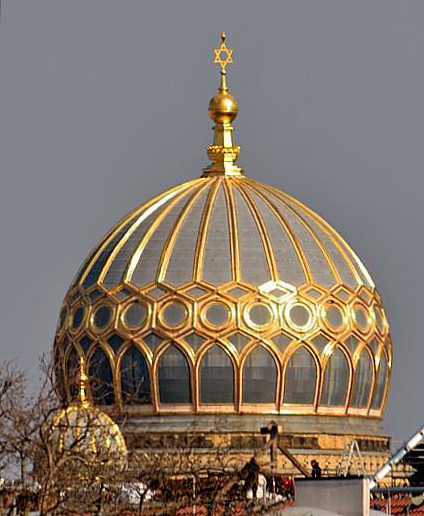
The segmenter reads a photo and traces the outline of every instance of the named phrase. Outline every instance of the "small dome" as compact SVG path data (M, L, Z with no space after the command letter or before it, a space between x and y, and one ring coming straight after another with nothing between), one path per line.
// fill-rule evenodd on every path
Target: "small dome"
M118 425L106 414L91 405L72 404L60 412L54 419L50 436L50 441L53 447L53 453L60 455L68 452L73 454L82 455L92 462L115 465L125 463L127 451L124 439Z

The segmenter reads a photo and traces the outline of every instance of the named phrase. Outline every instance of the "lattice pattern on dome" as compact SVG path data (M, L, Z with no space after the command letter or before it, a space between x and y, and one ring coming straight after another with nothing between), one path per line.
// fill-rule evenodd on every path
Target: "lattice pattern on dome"
M123 219L91 254L77 275L63 304L55 340L58 377L69 401L75 396L71 380L79 354L83 356L91 375L91 394L97 403L139 406L143 411L168 412L175 403L183 413L215 411L258 412L381 415L386 403L392 358L389 329L380 298L365 268L343 239L316 214L280 191L244 177L230 178L217 176L191 181L162 194ZM231 378L231 386L224 397L221 377L224 373ZM172 395L172 382L181 387L181 394ZM216 393L210 390L214 380L221 384Z

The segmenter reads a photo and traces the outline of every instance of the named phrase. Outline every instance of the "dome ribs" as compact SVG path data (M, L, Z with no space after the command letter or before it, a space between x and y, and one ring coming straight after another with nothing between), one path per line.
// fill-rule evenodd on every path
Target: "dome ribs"
M306 214L320 229L332 242L340 254L341 254L352 273L358 285L361 286L363 282L351 258L343 247L344 242L342 237L323 219L311 210L286 194L282 193L282 196L287 203L302 209Z
M194 263L194 281L202 281L203 268L205 255L205 248L208 229L210 222L212 209L214 205L218 190L221 185L222 179L216 176L213 180L206 202L200 225L196 247Z
M240 189L233 187L235 201L235 212L237 217L240 246L240 252L242 280L246 283L257 286L268 282L271 278L271 271L268 263L265 246L261 233L251 209Z
M210 216L205 243L204 260L203 264L202 277L203 281L208 283L216 287L228 283L232 278L231 240L228 219L228 207L224 189L225 179L223 179L218 190Z
M200 185L190 197L177 219L170 233L162 251L157 271L156 280L158 282L163 282L167 274L171 256L174 250L178 237L185 222L192 209L203 193L209 186L208 181L204 184Z
M125 270L125 266L120 272L119 267L119 262L127 263L129 258L133 253L138 244L139 240L146 234L151 224L150 218L155 216L156 218L160 215L161 211L166 210L166 204L171 201L175 194L174 193L164 196L142 213L116 246L110 255L99 277L99 283L103 283L107 288L111 288L117 285L122 281Z
M261 185L261 187L275 198L281 203L281 207L279 209L287 210L300 224L303 228L309 234L328 264L330 270L337 283L342 284L343 282L338 270L333 261L331 256L314 231L303 217L280 197L276 193L273 188L266 185ZM315 280L317 281L316 272L314 272ZM324 283L321 279L318 283ZM314 261L309 259L309 262Z
M256 224L259 234L261 238L272 282L273 281L278 281L280 278L277 264L272 244L268 231L261 214L257 208L249 193L243 188L243 182L239 181L237 184L237 188L244 199Z
M177 186L155 197L140 207L138 207L120 220L107 234L99 245L95 247L95 250L84 263L73 282L80 285L85 283L87 277L101 256L106 250L109 245L113 244L114 239L116 239L118 235L138 217L154 205L164 197L170 195L174 195L181 191L186 189L190 185L199 181L198 179ZM99 271L99 276L102 271L103 265ZM94 282L89 285L93 284L97 281L97 277Z
M250 180L245 180L245 186L256 196L261 200L269 211L275 218L277 222L281 227L281 231L286 237L293 250L293 251L296 256L303 274L304 279L303 283L312 283L312 277L308 265L307 259L292 230L282 215L278 210L274 203L257 188L252 184ZM281 265L279 273L282 280L292 284L291 278L286 278L282 267Z
M364 279L369 288L374 289L375 287L374 283L369 274L365 266L360 259L347 242L329 223L318 214L305 205L301 203L296 199L284 192L278 191L282 198L290 202L299 207L307 213L330 234L338 241L340 247L344 249L343 253L349 263L355 271L355 276L359 276L359 284L364 284ZM357 270L354 264L355 262L358 268Z
M232 262L232 275L233 281L238 282L241 280L240 246L239 245L237 218L235 212L235 204L232 187L232 181L223 181L224 189L226 196L228 220L230 239L230 251Z
M194 182L190 184L188 190L186 189L181 193L173 198L169 204L152 224L137 247L130 260L123 276L123 282L131 282L135 271L142 255L152 236L167 216L177 205L196 185L197 181Z

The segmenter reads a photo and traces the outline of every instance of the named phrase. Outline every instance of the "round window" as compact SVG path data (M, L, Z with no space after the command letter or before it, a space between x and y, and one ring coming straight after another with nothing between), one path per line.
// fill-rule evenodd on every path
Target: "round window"
M343 327L344 323L343 313L339 306L332 304L327 304L324 308L324 313L325 321L330 328L337 330Z
M218 327L224 326L228 321L230 316L228 308L224 304L218 303L213 303L206 307L205 315L206 320L211 326Z
M147 315L147 310L145 305L139 302L135 302L130 304L127 308L124 313L124 323L130 328L136 328L141 326L145 322Z
M313 316L308 306L302 303L295 303L289 307L288 312L286 312L288 316L288 321L290 325L296 329L303 331L307 331L312 325L313 321Z
M266 305L261 303L253 304L249 309L248 316L251 322L256 326L260 327L265 326L269 324L272 318L272 312L270 308Z
M75 311L73 315L72 322L72 328L74 329L78 329L81 325L84 317L85 311L84 307L83 306L79 306Z
M166 305L163 309L161 316L162 322L167 326L172 328L177 327L183 324L187 318L187 310L185 306L181 303L177 301L173 301Z
M107 327L111 320L112 314L111 308L110 307L106 305L102 305L96 310L93 317L93 321L96 327L100 329L103 329Z
M354 315L357 327L358 327L360 331L365 332L369 329L370 321L367 312L364 307L360 305L356 305L354 309Z

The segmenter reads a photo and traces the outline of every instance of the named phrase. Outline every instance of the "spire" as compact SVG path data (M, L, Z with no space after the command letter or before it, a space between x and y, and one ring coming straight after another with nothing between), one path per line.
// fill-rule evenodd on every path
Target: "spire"
M79 396L79 400L78 400L80 405L85 408L89 406L89 403L87 395L87 385L88 379L85 370L85 366L83 357L80 357L79 378L78 377Z
M209 114L213 121L215 122L213 144L207 148L207 154L212 163L204 169L204 176L211 175L219 175L238 176L243 174L242 169L234 164L237 159L241 148L233 144L233 129L231 122L236 118L238 111L237 101L229 92L227 84L227 74L226 69L227 65L233 63L232 55L234 51L226 46L226 35L222 31L221 38L221 45L214 50L215 56L214 62L220 65L221 80L218 92L211 100L209 104Z

